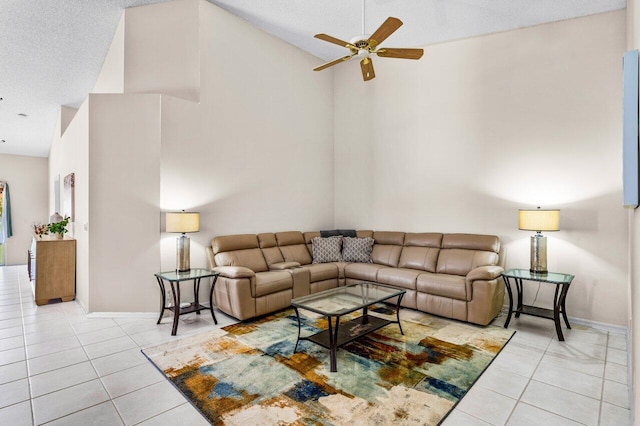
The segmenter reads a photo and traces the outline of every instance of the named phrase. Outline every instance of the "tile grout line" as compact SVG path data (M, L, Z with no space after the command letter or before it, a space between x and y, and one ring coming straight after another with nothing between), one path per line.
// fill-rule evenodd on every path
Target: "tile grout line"
M601 397L599 400L589 396L578 393L568 389L566 389L556 385L544 382L539 382L546 385L578 395L584 397L589 398L596 401L599 401L599 407L601 407L602 403L602 395L604 383L604 369L603 371L603 376L601 379L602 382L601 387ZM534 405L523 402L523 403L544 411L555 415L562 418L567 419L574 422L581 423L576 420L565 416ZM599 408L598 417L598 424L599 422L601 413L601 409ZM603 360L604 364L605 364L604 368L606 368L606 350L605 352L605 360ZM558 356L559 355L553 352L549 352L550 355ZM608 341L608 331L603 331L607 336ZM549 346L555 340L551 339ZM533 374L531 380L533 380ZM597 376L591 376L594 377L599 377ZM547 353L545 350L545 354Z
M607 361L609 353L609 349L608 345L609 339L609 334L607 331L607 337L606 341L607 345L605 353L604 365L603 378L601 385L600 396L599 410L598 417L598 425L602 424L602 413L604 393L604 389L606 377L607 367Z
M531 374L528 378L527 383L520 394L516 400L516 404L514 406L506 420L505 424L507 424L513 415L515 410L519 403L526 403L520 400L523 396L530 384L533 379L533 377L538 369L550 345L553 338L550 338L540 358Z
M28 360L27 348L26 335L26 329L24 321L24 308L21 302L21 307L20 311L21 313L20 320L21 318L23 332L22 334L24 346L23 347L25 359L25 364L27 376L27 385L28 389L29 403L31 414L31 419L32 425L36 425L35 415L35 411L33 403L30 375L30 368ZM23 292L21 283L19 278L18 280L18 288L21 301ZM27 285L29 286L29 290L31 290L31 281L29 280ZM35 304L35 297L34 302Z
M123 425L127 425L123 418L106 387L103 382L100 374L95 367L93 360L89 356L85 348L84 344L80 341L81 347L87 357L90 364L96 375L97 379L105 392L108 398L108 400L111 404L116 412ZM106 400L88 407L85 407L80 410L76 411L77 412L85 410L104 403ZM76 338L78 334L73 326L69 320L71 326L74 331ZM62 418L70 415L75 413L69 413L61 417ZM68 320L68 317L65 312L65 316ZM117 323L115 324L119 327ZM102 357L98 357L97 359Z

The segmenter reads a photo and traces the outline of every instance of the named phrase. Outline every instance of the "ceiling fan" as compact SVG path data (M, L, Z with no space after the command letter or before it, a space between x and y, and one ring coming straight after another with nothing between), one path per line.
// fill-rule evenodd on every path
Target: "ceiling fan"
M359 58L364 81L368 81L375 78L371 55L375 55L383 57L418 60L423 56L423 49L405 48L382 48L378 46L398 29L403 23L398 18L390 17L371 35L362 35L354 37L349 43L326 34L316 34L315 38L345 47L351 51L349 55L324 64L314 69L314 71L320 71L330 67L349 60L354 57Z

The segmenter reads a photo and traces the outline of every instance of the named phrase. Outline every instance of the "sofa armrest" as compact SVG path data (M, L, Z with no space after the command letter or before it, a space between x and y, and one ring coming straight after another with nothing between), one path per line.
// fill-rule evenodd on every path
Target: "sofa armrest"
M293 268L301 266L299 262L279 262L271 265L269 266L270 270L284 270Z
M492 280L500 277L504 269L499 266L482 266L472 270L467 274L466 279L467 282L470 282L478 280Z
M206 252L209 269L213 270L216 266L213 253L212 248L213 247L209 246L207 247L206 248Z
M219 275L229 278L251 278L255 277L255 272L250 269L245 267L235 266L217 266L211 269L221 274Z

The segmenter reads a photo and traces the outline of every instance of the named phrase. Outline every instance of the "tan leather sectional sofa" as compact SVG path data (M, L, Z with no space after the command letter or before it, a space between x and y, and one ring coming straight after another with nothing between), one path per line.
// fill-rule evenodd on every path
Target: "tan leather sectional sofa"
M233 235L215 237L207 251L210 267L220 273L214 292L214 302L220 310L240 320L244 320L276 311L288 307L293 298L351 283L366 280L406 289L402 306L454 319L485 325L497 316L503 304L504 286L501 277L503 269L500 265L500 239L491 235L357 231L357 237L373 237L372 263L352 263L338 262L313 264L311 239L320 236L319 232L292 232Z

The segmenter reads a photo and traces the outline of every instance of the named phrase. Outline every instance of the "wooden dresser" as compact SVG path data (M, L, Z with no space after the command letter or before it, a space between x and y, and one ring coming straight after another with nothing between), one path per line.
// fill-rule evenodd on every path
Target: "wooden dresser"
M69 301L75 299L76 240L72 239L56 240L39 240L33 239L29 255L29 273L36 304L42 305L54 302Z

